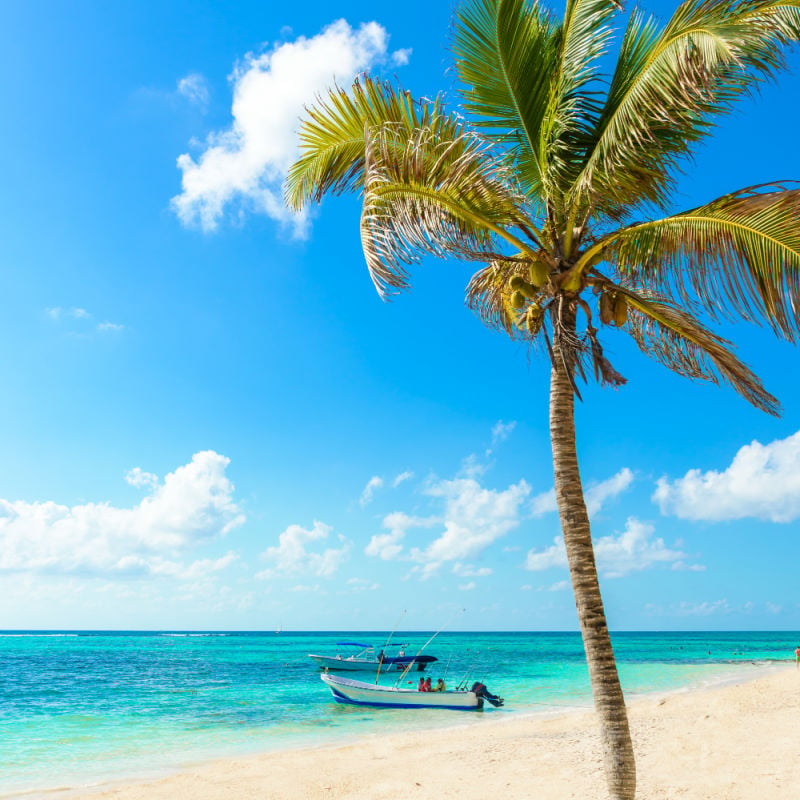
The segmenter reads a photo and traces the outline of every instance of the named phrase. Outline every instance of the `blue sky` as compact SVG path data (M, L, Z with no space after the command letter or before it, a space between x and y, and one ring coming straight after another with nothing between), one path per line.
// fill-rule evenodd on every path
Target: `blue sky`
M413 292L384 305L372 287L360 253L357 198L332 198L300 220L280 207L279 181L292 157L297 110L336 75L345 86L359 69L397 78L417 95L456 94L448 48L450 4L363 4L10 2L0 32L0 102L7 112L0 128L2 313L0 317L0 443L0 628L388 629L405 608L404 628L434 629L463 606L459 629L576 629L554 510L548 430L548 363L481 325L462 303L468 266L430 261L415 271ZM743 323L722 328L784 406L780 420L758 413L729 389L688 382L647 361L623 336L608 335L607 350L630 383L618 391L587 387L576 412L579 446L610 625L617 629L800 628L796 568L800 560L800 382L797 349ZM674 209L688 208L749 184L799 177L800 57L792 55L789 72L727 117L680 181ZM648 6L666 16L673 4Z

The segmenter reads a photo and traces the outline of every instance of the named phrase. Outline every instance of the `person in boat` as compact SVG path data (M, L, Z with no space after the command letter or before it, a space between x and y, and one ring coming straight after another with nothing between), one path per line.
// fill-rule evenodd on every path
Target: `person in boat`
M436 685L431 691L442 692L446 691L446 685L443 679L439 678Z
M475 693L478 698L486 700L496 707L502 706L504 703L504 699L488 691L487 687L482 683L476 680L473 684L470 690L471 692Z
M432 682L430 677L427 677L424 682L425 686L424 692L425 691L429 692L433 691L432 686Z
M427 691L425 679L422 676L419 681L418 687L418 691L423 692Z

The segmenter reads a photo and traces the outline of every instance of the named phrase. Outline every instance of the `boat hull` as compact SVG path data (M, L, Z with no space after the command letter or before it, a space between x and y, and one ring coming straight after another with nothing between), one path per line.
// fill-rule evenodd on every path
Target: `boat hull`
M331 691L336 702L362 706L400 708L437 708L451 710L477 710L482 708L482 701L471 691L420 692L415 690L383 686L322 673L321 678Z

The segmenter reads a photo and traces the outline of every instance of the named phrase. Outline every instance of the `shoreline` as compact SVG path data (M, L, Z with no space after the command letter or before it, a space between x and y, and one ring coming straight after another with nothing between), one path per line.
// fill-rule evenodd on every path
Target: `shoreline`
M214 759L156 776L140 776L88 786L5 794L0 797L108 800L220 800L235 797L277 800L347 798L379 800L405 795L483 800L489 791L502 791L505 798L536 796L538 800L606 796L600 742L592 709L552 709L546 711L526 710L507 715L480 715L473 724L453 724L342 741ZM757 664L714 683L636 696L628 704L639 775L638 800L729 798L778 798L800 779L793 733L800 717L800 675L793 664Z

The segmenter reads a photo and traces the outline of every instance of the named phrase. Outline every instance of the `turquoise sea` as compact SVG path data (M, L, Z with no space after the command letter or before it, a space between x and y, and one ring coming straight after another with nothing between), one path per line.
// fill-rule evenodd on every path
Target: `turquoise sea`
M0 631L0 796L95 785L108 781L159 775L199 762L231 755L357 739L381 731L481 724L482 714L431 710L364 709L335 704L307 653L335 653L337 641L351 640L383 646L388 634L356 632L134 632ZM435 679L444 675L450 687L464 679L480 679L506 700L505 708L483 711L484 716L544 712L592 705L581 639L577 633L441 633L425 652L440 658L427 673ZM719 682L792 659L800 632L615 633L613 639L624 687L629 697ZM406 652L416 652L431 635L423 632L395 633L392 643L407 643Z

